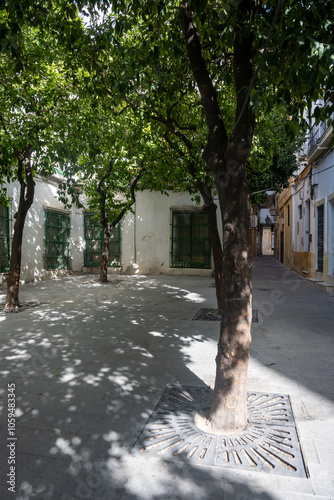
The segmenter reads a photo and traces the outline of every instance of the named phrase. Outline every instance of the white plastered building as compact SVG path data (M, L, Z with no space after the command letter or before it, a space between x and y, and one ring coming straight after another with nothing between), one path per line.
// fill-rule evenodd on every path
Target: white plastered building
M110 262L109 273L140 274L162 274L212 276L211 247L208 232L206 218L201 206L196 205L190 194L179 191L170 191L168 196L155 192L145 190L137 193L133 212L126 215L112 234L110 250ZM94 218L86 211L74 205L70 210L66 209L57 197L57 178L44 178L36 176L34 202L27 214L23 236L21 274L21 282L44 280L71 272L97 272L99 265L102 233L98 218ZM0 255L0 284L4 289L10 256L9 251L14 223L14 215L17 211L19 195L19 183L15 182L7 186L10 203L9 208L1 206L0 219L1 228ZM219 220L218 227L222 227Z

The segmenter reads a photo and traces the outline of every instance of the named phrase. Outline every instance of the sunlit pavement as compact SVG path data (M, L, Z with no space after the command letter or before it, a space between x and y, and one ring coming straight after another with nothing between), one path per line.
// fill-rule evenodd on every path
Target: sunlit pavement
M18 314L0 314L1 340L1 367L0 499L45 500L189 499L236 500L274 499L293 500L314 498L334 499L333 467L334 463L334 295L327 295L310 286L301 278L270 257L260 257L254 263L254 309L258 311L258 323L253 323L248 389L252 391L289 394L301 443L309 478L303 479L263 473L185 464L178 461L132 456L130 451L167 385L173 383L189 386L214 386L216 348L219 332L219 321L192 321L199 308L215 308L215 290L211 286L214 278L157 276L112 276L109 284L100 286L95 275L82 275L22 286L20 298L28 307ZM16 408L15 436L9 436L8 411L15 392ZM13 482L15 493L8 490Z

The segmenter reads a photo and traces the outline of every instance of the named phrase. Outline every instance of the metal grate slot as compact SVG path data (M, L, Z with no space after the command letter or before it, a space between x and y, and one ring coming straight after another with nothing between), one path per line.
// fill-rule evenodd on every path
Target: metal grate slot
M251 470L297 477L306 477L305 468L292 413L289 397L284 395L261 393L249 393L247 398L249 423L246 429L236 436L220 436L206 432L197 428L194 422L194 418L197 413L210 407L213 391L206 387L190 387L168 386L161 398L156 408L139 437L133 448L132 453L150 457L163 455L164 459L177 460L220 467L227 467L243 470ZM278 419L275 413L277 404L281 406L286 418ZM172 398L176 403L168 406L168 413L161 416L161 408L166 408L166 404Z

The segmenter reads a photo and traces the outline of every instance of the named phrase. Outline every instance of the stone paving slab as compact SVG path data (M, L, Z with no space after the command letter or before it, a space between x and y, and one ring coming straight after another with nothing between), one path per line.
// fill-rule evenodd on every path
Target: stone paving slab
M0 314L0 500L168 500L285 500L334 499L333 468L334 416L334 297L324 294L269 256L254 261L254 309L258 310L258 323L253 323L248 391L289 394L309 476L303 480L256 472L238 472L228 469L169 462L160 457L145 460L131 455L130 451L168 384L213 387L219 322L191 320L201 308L215 308L215 289L211 287L213 278L158 276L120 276L118 281L105 286L99 284L96 276L82 275L66 277L54 281L26 284L21 287L21 301L42 304L15 314ZM7 385L10 381L15 383L17 408L16 429L16 494L7 490L8 451L6 447Z

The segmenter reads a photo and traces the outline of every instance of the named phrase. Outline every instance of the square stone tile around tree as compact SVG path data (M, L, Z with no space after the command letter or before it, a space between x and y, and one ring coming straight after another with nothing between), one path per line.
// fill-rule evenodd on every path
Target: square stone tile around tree
M282 477L278 477L277 480L278 485L278 489L282 492L298 493L302 493L310 495L313 495L314 492L311 480L306 478L298 479L300 478L292 478L288 477L284 478Z
M235 499L250 500L258 499L261 500L272 500L277 498L273 494L277 489L277 476L270 476L270 482L268 479L268 475L261 473L248 474L244 472L240 473L236 473L235 471L226 471L222 470L223 474L223 479L224 489L223 500L237 500Z
M305 411L308 416L309 420L319 420L320 422L325 419L333 421L334 403L327 397L320 394L315 394L310 392L306 395L303 395L302 398ZM327 429L327 433L332 431L331 429Z
M310 464L320 464L318 453L313 439L308 438L304 435L302 435L300 441L303 456L307 470Z
M312 483L315 497L321 499L322 497L325 499L331 498L329 499L332 500L333 496L334 488L334 480L330 480L329 478L331 476L326 476L328 477L326 480L316 479L312 479ZM330 495L332 496L327 496Z
M333 437L334 432L333 430L331 437L331 439L321 440L315 439L314 442L315 447L318 455L320 464L325 465L328 467L332 467L334 471L334 435Z
M332 438L334 430L333 427L333 419L329 419L325 421L317 420L310 418L307 420L298 422L298 426L301 437L305 436L307 439L320 440L320 441L329 439L333 441L333 438Z

